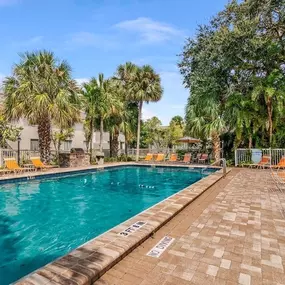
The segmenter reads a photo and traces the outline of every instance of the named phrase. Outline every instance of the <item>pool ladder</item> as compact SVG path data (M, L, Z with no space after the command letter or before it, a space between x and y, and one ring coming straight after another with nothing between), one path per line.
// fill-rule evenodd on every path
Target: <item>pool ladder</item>
M219 159L221 160L216 161L210 165L204 168L203 168L201 172L203 173L205 171L211 166L213 166L217 164L218 163L222 162L223 173L223 177L225 177L227 173L226 164L226 159L224 158Z

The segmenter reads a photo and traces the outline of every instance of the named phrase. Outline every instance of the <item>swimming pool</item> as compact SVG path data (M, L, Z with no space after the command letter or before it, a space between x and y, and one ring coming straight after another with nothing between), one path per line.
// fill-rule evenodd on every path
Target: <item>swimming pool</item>
M9 184L0 185L0 284L5 285L18 279L64 254L120 223L190 185L207 175L200 170L192 170L188 168L152 167L127 166L107 169L99 171L77 175Z

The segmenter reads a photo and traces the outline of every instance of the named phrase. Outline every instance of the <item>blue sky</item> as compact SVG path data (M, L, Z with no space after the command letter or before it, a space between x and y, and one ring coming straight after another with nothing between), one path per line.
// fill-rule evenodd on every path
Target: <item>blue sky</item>
M161 76L165 94L160 102L144 105L143 114L144 119L157 115L164 124L168 124L172 116L179 115L184 116L184 109L189 92L182 86L182 78L177 67L178 55L182 50L183 44L186 37L193 37L198 24L207 23L211 17L223 8L228 0L89 0L0 0L0 34L1 38L0 51L0 79L10 74L13 64L18 61L20 52L45 48L54 52L58 58L67 60L72 67L74 78L81 82L102 72L107 76L112 76L118 65L130 60L141 65L150 63Z

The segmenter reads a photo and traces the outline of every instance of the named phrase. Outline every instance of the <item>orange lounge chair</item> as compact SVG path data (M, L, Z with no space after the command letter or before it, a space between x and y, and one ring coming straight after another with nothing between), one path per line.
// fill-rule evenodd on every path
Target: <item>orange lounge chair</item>
M187 153L184 155L183 162L184 163L190 163L191 161L191 153Z
M270 168L275 169L281 169L285 168L285 157L283 156L278 163L279 164L273 165L271 165Z
M284 171L280 172L278 171L276 172L272 171L271 173L272 177L275 182L277 186L280 190L283 190L285 185L285 173Z
M268 156L262 156L262 158L259 163L255 164L250 164L249 167L252 168L252 167L261 168L269 167L270 165L270 157Z
M173 154L175 153L171 154L169 161L170 162L177 162L178 157L177 154Z
M148 153L145 158L144 161L149 161L153 160L153 154L149 153Z
M46 165L41 161L40 157L30 157L30 159L36 170L37 169L41 169L41 170L53 168L55 166L50 165Z
M165 155L163 154L157 154L157 156L155 160L155 162L159 162L164 161Z
M19 166L15 158L4 158L5 165L7 169L14 172L14 173L28 171L33 170L30 168L23 168Z

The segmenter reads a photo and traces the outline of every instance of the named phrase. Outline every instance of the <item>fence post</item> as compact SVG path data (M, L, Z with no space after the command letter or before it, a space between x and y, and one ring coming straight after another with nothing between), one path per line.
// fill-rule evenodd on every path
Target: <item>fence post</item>
M235 149L235 166L239 165L238 164L238 158L237 153L237 149Z

